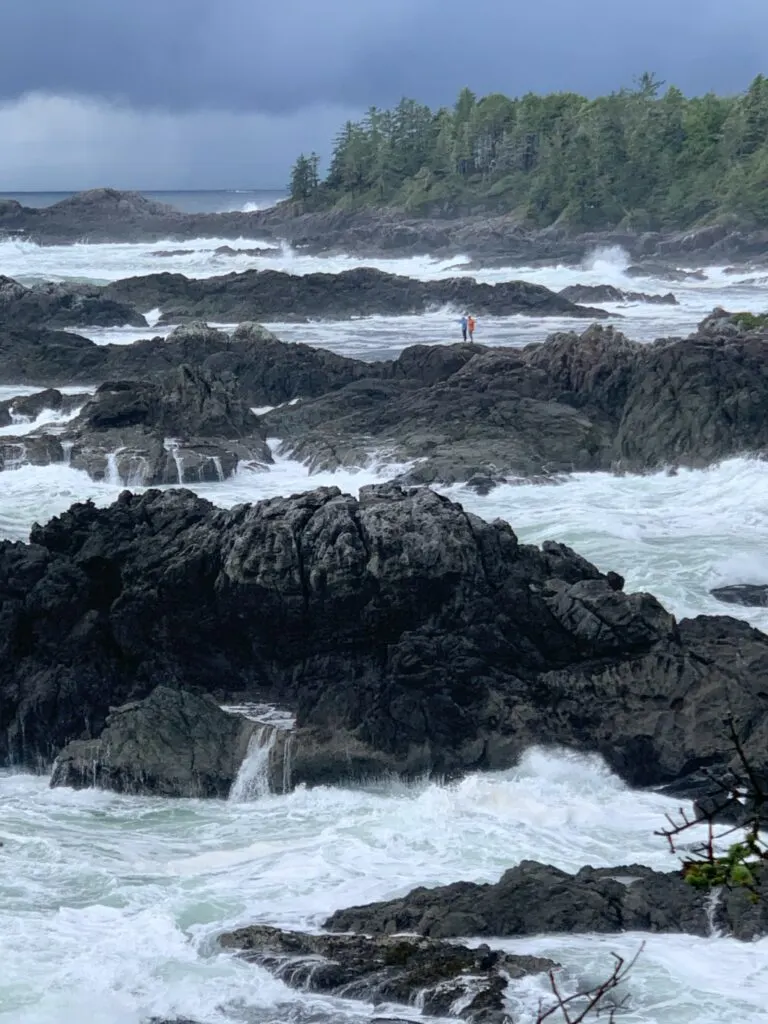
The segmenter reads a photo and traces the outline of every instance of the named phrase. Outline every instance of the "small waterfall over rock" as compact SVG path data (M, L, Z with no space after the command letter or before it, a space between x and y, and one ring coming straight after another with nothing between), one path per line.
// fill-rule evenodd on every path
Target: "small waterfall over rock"
M117 457L123 450L123 448L119 448L107 455L107 464L106 468L105 481L110 484L117 485L121 485L122 481Z
M246 802L268 795L270 791L269 780L269 758L277 736L277 730L274 726L264 725L251 736L246 755L241 765L229 795L230 802Z
M282 792L287 792L290 785L290 756L292 736L290 731L294 724L294 717L288 712L270 705L254 704L224 705L223 710L243 717L258 724L259 728L255 730L249 741L247 751L229 794L229 801L239 803L258 799L272 792L270 764L272 753L279 737L283 736Z
M715 887L708 893L705 907L709 936L715 938L719 937L723 934L723 930L718 923L718 913L721 904L723 893L723 887Z
M178 440L171 438L166 438L164 442L164 448L171 456L175 464L179 487L184 485L184 465L183 460L179 452L179 444Z

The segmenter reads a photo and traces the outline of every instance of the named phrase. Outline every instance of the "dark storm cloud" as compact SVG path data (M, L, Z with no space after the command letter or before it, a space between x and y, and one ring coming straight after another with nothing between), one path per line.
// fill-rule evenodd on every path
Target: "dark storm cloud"
M361 109L370 104L388 104L405 94L436 104L448 102L463 83L479 92L572 89L592 94L631 84L634 75L650 68L688 92L740 90L760 70L768 23L767 0L645 0L639 4L612 0L371 0L3 0L0 24L0 99L12 99L30 91L97 97L143 109L291 112L317 102Z

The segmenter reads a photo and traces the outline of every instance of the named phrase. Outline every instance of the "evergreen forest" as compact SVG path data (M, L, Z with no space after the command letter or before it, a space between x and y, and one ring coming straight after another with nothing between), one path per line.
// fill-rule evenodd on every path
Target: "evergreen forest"
M513 213L530 226L567 225L587 231L619 227L637 231L672 229L725 221L748 226L768 219L768 79L760 74L743 94L727 97L710 94L689 98L646 72L629 88L594 99L566 92L510 98L498 93L479 98L465 87L453 107L436 110L406 98L391 110L371 108L362 120L345 124L336 138L327 175L321 178L317 154L300 156L292 169L290 196L306 210L390 206L414 215L435 216Z

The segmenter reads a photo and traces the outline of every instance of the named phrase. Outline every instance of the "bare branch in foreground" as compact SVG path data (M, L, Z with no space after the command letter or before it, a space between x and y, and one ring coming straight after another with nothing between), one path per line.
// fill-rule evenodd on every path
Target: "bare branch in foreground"
M601 1016L606 1010L608 1014L605 1020L610 1024L615 1024L617 1011L626 1008L626 997L609 1006L605 1004L606 996L624 981L637 962L645 947L644 942L629 962L616 953L612 953L615 963L612 973L602 982L591 988L566 996L562 994L553 971L549 972L550 985L556 1002L546 1009L541 1001L535 1024L542 1024L555 1014L560 1013L564 1024L579 1024L587 1019L590 1014Z

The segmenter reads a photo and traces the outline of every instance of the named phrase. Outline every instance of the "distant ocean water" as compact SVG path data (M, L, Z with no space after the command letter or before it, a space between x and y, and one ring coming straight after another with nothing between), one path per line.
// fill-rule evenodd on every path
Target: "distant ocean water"
M287 191L280 189L232 189L230 190L199 190L155 191L137 190L147 197L170 205L184 212L192 213L251 212L271 206L287 197ZM75 194L75 191L23 192L0 192L0 200L13 199L28 207L44 207L52 205Z

